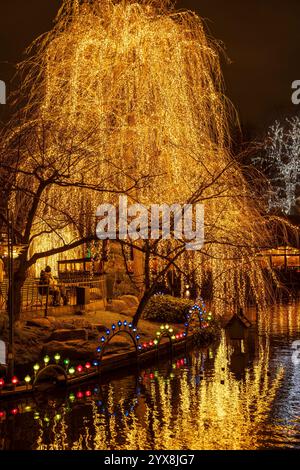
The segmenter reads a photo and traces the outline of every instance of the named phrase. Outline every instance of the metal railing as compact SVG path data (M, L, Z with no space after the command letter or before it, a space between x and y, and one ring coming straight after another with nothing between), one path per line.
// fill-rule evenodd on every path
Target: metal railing
M78 288L83 287L88 288L89 292L89 303L96 302L102 300L105 308L107 302L106 285L106 280L104 275L99 278L95 278L90 280L85 279L83 280L76 279L65 282L58 280L56 285L52 287L47 284L40 284L39 280L27 279L22 287L21 294L22 299L21 304L21 312L27 312L33 311L37 312L42 311L46 317L50 309L51 310L63 305L76 306L81 306L78 302ZM0 311L7 311L8 288L8 284L5 280L0 286Z

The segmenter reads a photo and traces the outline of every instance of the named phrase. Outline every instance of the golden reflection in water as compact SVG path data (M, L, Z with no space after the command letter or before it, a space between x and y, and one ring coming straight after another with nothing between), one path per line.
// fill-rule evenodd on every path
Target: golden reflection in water
M213 368L205 368L205 373L201 373L205 352L194 353L191 365L166 375L157 374L150 380L143 380L142 393L136 406L125 415L125 401L120 399L120 391L116 384L110 383L108 387L107 414L101 414L95 402L91 400L89 404L85 404L84 415L80 428L76 428L70 414L63 413L62 419L53 425L51 433L54 437L50 446L45 444L43 428L44 424L40 421L40 433L36 445L38 449L94 449L98 450L179 449L254 449L262 447L267 419L284 372L280 368L272 380L269 373L269 347L268 340L258 345L259 354L252 368L245 370L243 378L237 378L230 369L230 357L234 353L232 347L228 345L224 335L213 359L211 351L207 358L214 363ZM118 403L121 412L114 417L113 412ZM78 436L73 441L72 436Z
M50 406L50 411L52 411L52 416L47 414L41 417L40 416L35 420L38 424L38 434L36 446L35 445L36 450L69 450L68 437L68 427L66 421L66 409L64 406L59 418L61 419L57 420L54 418L58 415L55 412L55 401Z
M299 302L291 302L289 303L278 303L268 307L268 308L263 314L259 315L258 321L259 331L260 333L279 334L285 334L289 336L296 331L300 331L300 315L298 315L299 307ZM252 320L256 318L256 314L253 309L249 309L249 313L248 317Z

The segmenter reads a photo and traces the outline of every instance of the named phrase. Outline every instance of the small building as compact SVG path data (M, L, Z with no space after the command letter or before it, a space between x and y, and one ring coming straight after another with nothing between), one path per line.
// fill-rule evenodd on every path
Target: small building
M227 333L230 339L235 340L245 340L248 335L248 329L250 328L251 324L251 323L248 319L243 313L241 310L239 313L234 314L225 326L226 333Z
M275 270L288 270L300 272L300 249L296 247L288 246L280 246L275 248L271 248L267 250L264 250L257 254L257 256L263 268L268 266Z

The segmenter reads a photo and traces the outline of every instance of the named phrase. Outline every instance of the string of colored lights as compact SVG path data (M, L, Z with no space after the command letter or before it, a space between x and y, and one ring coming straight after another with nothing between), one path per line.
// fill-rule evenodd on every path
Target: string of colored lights
M58 351L54 356L52 361L47 353L43 358L42 363L35 363L33 366L33 375L27 374L21 382L16 375L8 383L4 377L0 378L0 398L2 390L15 392L19 388L20 392L29 391L34 390L39 378L48 370L52 368L63 374L67 382L71 382L75 377L88 378L93 374L101 372L102 359L106 349L113 338L117 335L126 333L131 339L138 354L142 354L147 351L153 348L158 348L163 338L167 336L172 344L187 339L190 329L190 321L195 311L201 320L200 324L202 328L207 328L211 319L211 313L206 314L204 301L198 302L191 308L192 315L188 315L188 321L184 324L185 331L175 332L172 326L165 324L161 325L154 339L148 342L141 342L141 335L131 322L119 320L117 323L113 323L110 328L105 329L106 336L102 335L99 340L100 344L96 350L96 356L94 360L74 366L68 358L63 359Z

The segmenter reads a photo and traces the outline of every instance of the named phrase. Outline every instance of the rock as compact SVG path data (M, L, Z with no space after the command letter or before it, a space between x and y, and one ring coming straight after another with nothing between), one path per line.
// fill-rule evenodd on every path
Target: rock
M111 341L107 347L107 350L112 349L116 349L120 350L125 349L129 349L134 348L134 347L133 343L131 343L125 340L114 340L116 341Z
M15 360L16 365L21 366L26 366L30 365L31 366L37 361L38 361L41 355L42 347L42 343L38 344L40 345L32 345L29 347L24 345L16 344L15 350L16 354L16 362Z
M122 315L129 316L129 317L133 317L136 312L136 307L132 307L134 308L128 308L125 310L119 313Z
M88 330L88 339L91 340L95 339L95 340L99 338L99 332L95 327L94 329Z
M107 328L105 325L99 324L94 324L93 326L96 328L99 333L106 332Z
M73 327L78 328L90 329L93 328L93 324L89 321L85 319L79 318L77 318L73 320Z
M52 324L52 325L55 330L66 329L76 329L76 326L70 321L59 320L55 320Z
M48 318L38 318L34 319L28 320L27 319L26 326L32 327L45 328L51 328L52 326L52 325Z
M48 355L51 357L58 352L61 354L62 359L66 358L77 361L83 360L81 361L93 360L95 357L95 353L97 345L96 342L77 340L62 343L57 341L52 341L44 345L42 352L42 355Z
M84 314L87 313L83 310L79 310L75 312L75 315L80 316L86 315Z
M51 333L52 332L47 329L38 327L32 327L26 326L22 328L15 328L15 341L21 345L23 345L26 347L29 345L37 344L41 344L43 342L48 339Z
M88 336L88 332L86 330L82 329L71 329L73 330L65 329L62 329L58 330L54 330L49 339L49 341L54 341L63 342L73 340L87 340Z
M139 304L139 301L137 297L133 295L124 295L120 297L120 300L124 301L127 305L129 308L133 308L134 306L135 310Z
M107 306L107 310L110 311L118 313L127 309L127 305L124 301L120 300L114 300L109 304Z

